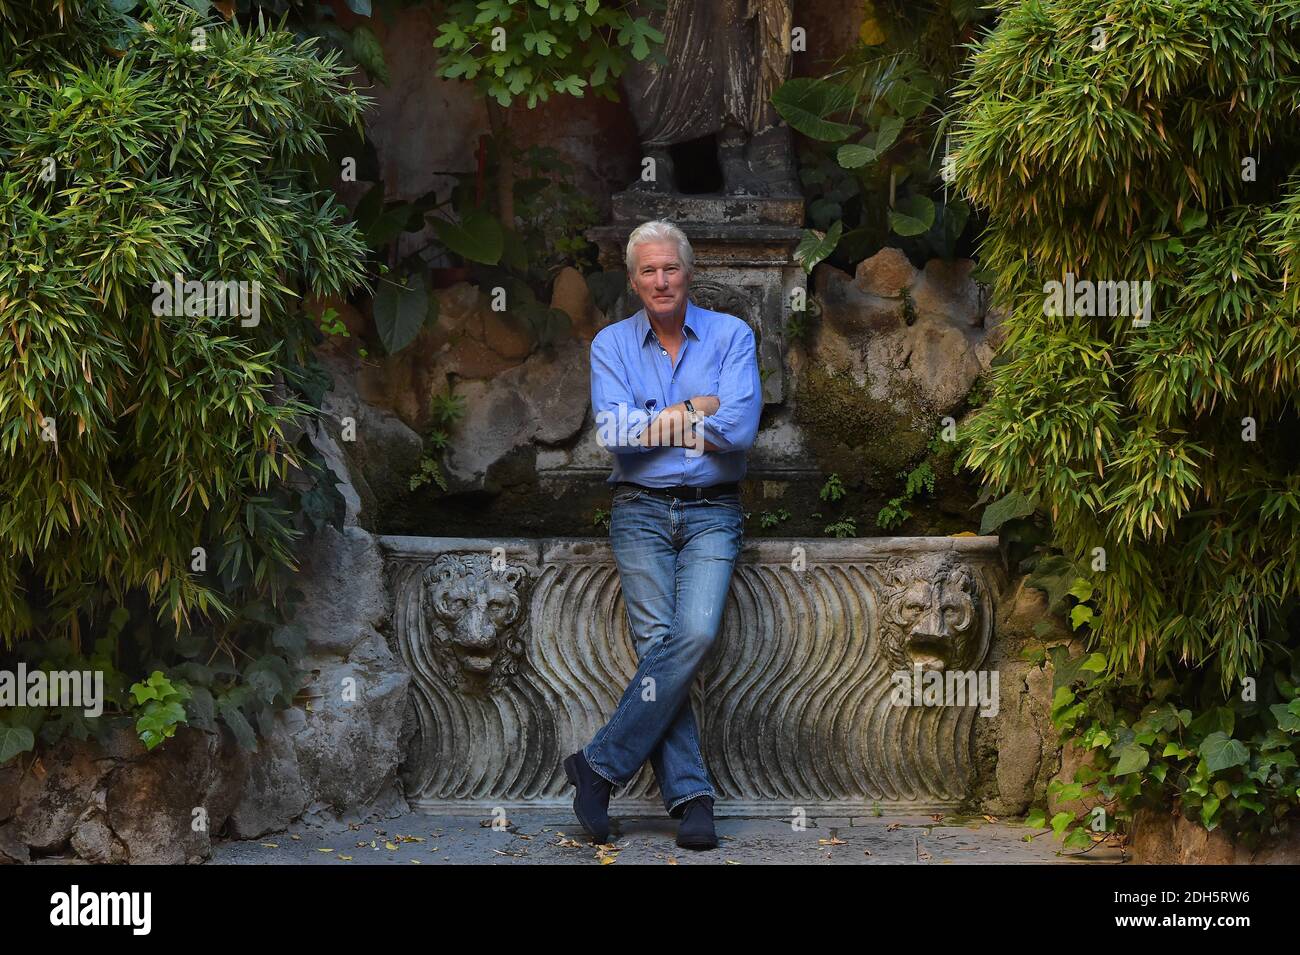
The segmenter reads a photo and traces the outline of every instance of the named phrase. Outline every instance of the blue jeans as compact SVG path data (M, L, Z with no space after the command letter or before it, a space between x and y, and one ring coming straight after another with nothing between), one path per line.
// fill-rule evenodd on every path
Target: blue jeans
M594 771L617 787L627 784L649 757L668 812L698 795L717 797L701 755L698 729L690 700L690 688L703 659L718 635L735 562L743 535L743 514L738 493L694 501L677 500L627 488L616 489L610 519L610 543L619 571L623 596L639 665L609 721L600 729L582 753Z

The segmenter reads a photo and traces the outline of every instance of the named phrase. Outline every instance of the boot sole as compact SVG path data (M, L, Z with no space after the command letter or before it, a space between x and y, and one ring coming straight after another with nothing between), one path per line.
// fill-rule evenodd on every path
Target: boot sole
M716 849L718 845L716 840L711 841L703 840L691 840L683 841L678 839L676 843L679 847L683 848L701 850L712 849Z

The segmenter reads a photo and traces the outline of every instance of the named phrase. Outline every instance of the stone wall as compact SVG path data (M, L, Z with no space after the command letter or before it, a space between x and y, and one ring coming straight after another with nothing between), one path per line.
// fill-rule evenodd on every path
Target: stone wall
M589 341L605 323L581 275L568 268L557 276L552 304L572 317L573 335L542 349L504 313L493 311L487 292L465 282L437 292L440 319L398 355L359 360L346 344L331 343L322 354L336 382L325 403L333 431L356 477L362 526L379 533L507 536L583 535L591 533L598 510L608 507L609 454L598 446L589 401ZM970 392L992 359L1000 318L970 276L971 261L930 262L918 270L896 249L886 249L861 264L853 277L824 264L813 272L813 294L821 315L774 360L784 362L784 399L767 406L749 459L745 494L749 535L824 536L824 527L842 515L854 516L859 535L877 534L876 512L902 489L907 470L925 460L946 416L959 421L967 409ZM936 468L936 491L917 500L904 534L953 533L977 527L973 488L955 475L950 453ZM464 399L466 412L440 458L449 485L447 493L429 484L411 492L408 479L418 470L430 421L429 400L450 390ZM832 472L839 476L851 498L840 508L828 507L818 492ZM782 510L789 516L767 527L761 515ZM345 420L356 423L350 440L342 440Z

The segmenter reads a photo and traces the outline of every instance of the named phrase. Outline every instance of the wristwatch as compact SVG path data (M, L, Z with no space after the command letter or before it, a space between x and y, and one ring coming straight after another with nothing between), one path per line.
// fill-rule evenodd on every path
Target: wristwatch
M692 434L694 434L700 417L690 400L686 399L684 404L691 427Z

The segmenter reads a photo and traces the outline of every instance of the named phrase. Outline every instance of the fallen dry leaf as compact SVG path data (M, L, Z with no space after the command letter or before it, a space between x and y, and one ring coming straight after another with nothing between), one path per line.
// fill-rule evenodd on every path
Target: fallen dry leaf
M262 843L261 846L268 848L278 848L278 844L272 843Z
M847 844L844 840L840 840L837 836L830 839L818 839L819 845L828 846L842 845Z

